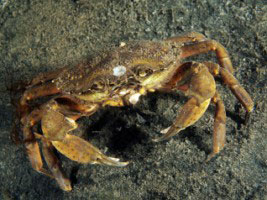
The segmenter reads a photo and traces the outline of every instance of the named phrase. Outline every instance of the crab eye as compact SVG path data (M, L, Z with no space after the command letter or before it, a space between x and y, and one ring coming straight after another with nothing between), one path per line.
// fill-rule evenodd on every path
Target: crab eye
M153 72L153 70L146 68L139 68L137 71L137 75L140 77L145 77L151 75Z
M138 76L143 77L145 77L147 74L145 70L139 70L138 72Z
M92 90L100 90L104 88L104 83L100 81L95 81L91 87Z

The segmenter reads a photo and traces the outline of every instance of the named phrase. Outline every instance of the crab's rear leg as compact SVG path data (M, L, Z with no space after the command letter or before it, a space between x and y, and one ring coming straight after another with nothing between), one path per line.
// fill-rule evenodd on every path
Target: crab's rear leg
M66 177L61 167L60 163L58 159L54 154L53 152L54 148L51 142L45 139L39 135L42 140L42 150L46 163L53 175L60 187L61 188L65 191L70 191L72 190L71 181L67 178ZM38 137L36 133L36 137Z
M214 127L213 134L213 146L212 151L207 158L206 162L207 161L208 161L221 151L223 148L225 143L226 131L226 116L225 107L223 102L220 97L219 92L218 94L217 90L213 98L212 99L212 103L216 104L215 105Z
M242 104L245 108L247 112L246 119L245 123L248 119L249 113L253 110L254 104L250 96L235 78L229 71L219 66L218 64L210 62L204 62L203 64L208 67L209 70L211 74L216 77L220 75L224 82L231 90L236 97ZM226 120L226 113L224 104L218 92L217 90L215 94L211 101L215 104L215 119L214 123L213 140L213 148L212 153L208 156L207 161L208 161L212 158L223 149L225 143L226 127L225 128Z
M28 105L28 102L37 98L50 95L57 94L59 91L55 85L54 83L50 82L49 83L45 83L41 85L30 88L24 92L24 93L20 100L17 110L19 113L20 118L22 119L22 124L23 122L23 118L28 114L30 109Z
M228 53L224 46L222 45L218 42L214 40L206 40L204 41L200 41L193 44L187 44L182 47L181 48L182 51L181 58L185 58L191 56L203 53L206 53L210 51L215 51L217 56L217 58L221 67L226 69L231 73L235 72L234 71L234 69Z
M254 107L254 103L250 96L247 92L240 84L236 78L227 70L221 67L217 64L210 62L206 62L202 64L205 64L209 69L209 70L213 75L214 76L218 76L220 75L223 81L230 89L235 96L241 103L246 110L245 124L247 122L250 114L253 111Z
M51 81L56 78L62 73L67 70L68 70L68 67L62 67L64 68L55 69L57 70L42 73L38 74L35 78L33 78L29 86L31 87L40 84L50 81Z
M181 109L178 113L177 117L173 125L168 128L163 130L162 133L166 133L161 137L153 140L155 141L159 141L170 138L182 130L191 125L195 123L205 112L209 105L211 99L214 95L216 90L215 81L213 77L209 72L207 67L200 63L186 63L179 67L177 72L173 76L172 80L167 83L166 88L173 89L178 89L182 91L187 95L192 96Z
M43 164L40 151L39 146L32 132L32 127L41 119L42 113L39 109L36 109L33 111L28 115L27 116L24 122L25 123L23 127L23 135L26 151L32 166L37 172L42 173L50 177L54 177L53 176L50 172L43 168Z
M52 178L55 178L63 190L69 191L71 190L71 186L70 181L66 178L64 174L60 169L61 168L59 162L52 152L49 146L50 145L44 144L43 147L43 153L46 160L48 166L51 171L52 172L50 172L43 168L43 164L41 155L38 143L37 142L38 135L34 135L32 131L32 127L38 123L42 118L45 110L43 108L39 109L34 110L29 114L24 117L23 128L23 136L25 141L25 145L28 156L32 166L37 172L44 174Z

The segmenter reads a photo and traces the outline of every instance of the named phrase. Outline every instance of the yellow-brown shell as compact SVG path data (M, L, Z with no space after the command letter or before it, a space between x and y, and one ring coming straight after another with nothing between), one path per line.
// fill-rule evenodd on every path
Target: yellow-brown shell
M166 42L143 41L139 42L130 42L125 45L115 48L108 53L104 53L98 56L88 64L80 66L78 66L62 72L57 79L53 80L59 90L66 93L78 94L89 93L94 93L96 90L101 92L107 90L112 91L114 87L122 87L128 88L133 85L137 87L141 83L143 78L152 74L155 72L164 70L173 62L179 60L180 50L181 44L170 41ZM114 68L119 66L123 66L126 70L124 74L117 76L114 73Z

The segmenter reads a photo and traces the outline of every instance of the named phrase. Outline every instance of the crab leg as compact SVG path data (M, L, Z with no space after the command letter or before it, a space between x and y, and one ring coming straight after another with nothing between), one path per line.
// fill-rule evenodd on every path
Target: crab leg
M216 90L216 92L213 98L212 97L212 101L215 105L215 119L214 123L213 140L213 148L212 152L208 157L206 161L208 161L223 149L225 143L226 129L226 116L225 107L222 100L221 99L219 94Z
M54 154L53 151L54 147L53 149L52 143L47 140L43 139L42 142L43 146L42 151L43 149L43 154L46 162L48 166L53 175L60 187L62 189L66 191L70 191L72 190L71 181L67 178L66 178L65 174L64 174L58 159Z
M254 104L250 96L229 71L225 69L220 67L218 64L210 62L204 62L203 64L208 67L209 70L212 75L216 77L216 76L221 75L222 78L224 82L231 90L236 97L241 103L245 108L247 112L245 122L246 123L248 119L249 115L249 113L253 111ZM225 141L225 134L226 130L225 129L226 117L225 108L223 103L218 92L216 92L216 93L212 99L212 102L215 104L216 108L214 127L213 138L213 149L212 153L208 156L207 161L208 161L218 153L222 149L223 149Z
M28 86L31 87L41 83L44 83L51 80L56 78L63 72L68 69L68 67L64 67L62 68L61 68L51 72L46 72L38 74L37 77L36 77L32 80L30 85Z
M28 101L44 96L46 96L58 93L60 91L56 88L55 84L51 83L46 83L48 84L45 84L31 88L25 91L21 99L20 100L20 105L22 106L27 104L27 100Z
M34 169L38 172L50 177L53 178L53 176L50 172L43 168L43 164L40 151L39 146L36 140L31 142L26 142L25 145L27 154L33 168Z
M25 144L26 150L30 161L33 168L38 172L46 175L57 180L62 189L67 191L71 190L71 187L70 182L61 171L60 169L61 169L60 165L58 161L52 152L51 148L48 143L43 144L43 153L49 168L51 170L52 174L50 172L43 168L43 164L40 151L39 146L36 140L36 135L34 135L32 131L32 127L39 121L40 121L44 113L44 109L34 109L30 114L26 116L26 118L24 122L23 133Z
M234 76L225 69L221 68L220 69L220 74L224 82L230 89L236 97L241 103L244 106L248 113L252 112L254 107L254 104L250 96L246 91L240 84Z
M235 72L234 71L230 58L227 51L224 47L224 46L214 40L207 40L205 41L201 41L197 43L185 45L186 46L181 47L182 51L181 58L184 58L199 54L204 53L211 51L215 51L221 67L226 69L231 73Z
M202 64L204 64L208 67L210 72L215 76L221 75L221 77L224 83L228 86L235 96L241 103L246 110L247 112L246 117L246 121L248 120L249 114L250 113L252 112L254 107L254 103L250 96L246 91L240 84L236 78L227 70L221 67L217 64L210 62L206 62Z
M27 116L24 123L25 123L23 129L23 134L26 150L28 156L32 166L37 172L44 174L50 177L54 177L53 176L50 172L43 168L43 164L40 151L39 146L32 132L31 128L40 120L42 113L39 109L35 109L35 110L31 112L31 114Z
M59 91L53 83L49 83L45 84L31 88L25 91L23 95L20 100L19 108L18 109L21 118L23 121L23 117L29 112L29 107L27 102L34 99L44 96L52 95L58 93Z

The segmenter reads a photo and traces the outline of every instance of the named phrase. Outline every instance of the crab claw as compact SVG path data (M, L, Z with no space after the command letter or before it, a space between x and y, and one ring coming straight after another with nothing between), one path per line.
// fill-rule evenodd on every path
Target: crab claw
M129 163L127 162L119 162L119 159L111 157L109 157L105 155L97 148L85 140L76 136L68 134L66 134L65 138L61 141L52 141L53 146L60 152L67 157L72 160L76 161L80 163L103 164L114 166L118 166L120 167L125 166Z
M164 135L158 138L152 140L155 142L158 142L169 138L177 134L182 130L190 126L200 119L200 117L204 114L208 107L211 99L207 99L201 103L199 103L197 99L193 97L189 99L179 112L173 124L169 127L161 131Z
M113 166L122 167L123 167L129 164L129 162L119 162L119 160L120 159L111 157L103 156L101 158L97 159L98 160L94 163L99 164L104 164Z
M184 129L185 128L175 129L174 127L170 126L170 127L164 129L159 132L163 134L165 134L160 137L152 139L154 142L158 142L168 139L173 136L175 135L180 131Z

